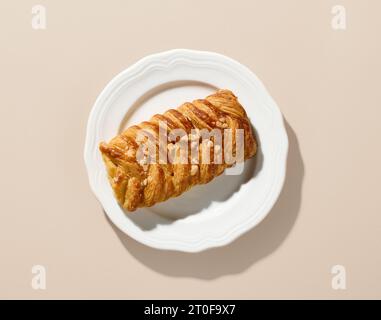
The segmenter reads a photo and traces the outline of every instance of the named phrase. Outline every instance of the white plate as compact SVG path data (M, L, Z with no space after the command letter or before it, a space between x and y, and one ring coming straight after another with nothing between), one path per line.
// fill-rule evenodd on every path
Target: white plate
M217 53L178 49L147 56L116 76L100 94L89 116L84 154L91 187L111 221L124 232L136 240L154 248L194 252L228 244L239 236L259 223L267 214L274 204L281 190L285 175L288 141L281 113L261 82L250 70L232 59ZM155 113L161 113L171 107L176 107L186 101L203 98L217 88L226 88L232 90L245 108L254 127L260 144L256 158L245 162L244 172L240 175L222 175L206 185L195 187L178 197L146 209L139 209L134 213L126 214L114 198L98 148L99 141L107 141L128 126L147 119Z

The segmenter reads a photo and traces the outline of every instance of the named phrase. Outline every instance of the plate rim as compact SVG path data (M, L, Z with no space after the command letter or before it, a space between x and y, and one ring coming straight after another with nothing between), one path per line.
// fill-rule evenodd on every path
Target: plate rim
M85 144L84 151L84 159L90 186L92 191L102 206L109 219L123 232L135 240L153 248L167 250L171 250L187 252L199 252L214 247L218 247L226 245L232 242L239 237L259 224L269 213L279 197L285 181L288 150L288 137L284 122L283 116L278 106L261 81L251 70L237 61L229 57L215 52L186 49L173 49L166 51L147 55L120 72L110 80L98 96L90 112L87 123ZM234 229L224 233L221 237L215 237L192 242L159 240L153 241L150 239L142 237L120 225L107 210L97 187L96 180L92 171L92 146L95 139L93 132L94 122L105 101L110 98L111 90L115 90L115 85L119 83L124 77L132 72L141 73L151 65L158 61L174 60L184 58L191 60L196 60L201 58L219 59L233 67L239 68L242 73L256 86L262 91L268 105L273 111L280 141L276 159L281 164L277 166L277 174L270 189L267 201L250 218L242 220Z

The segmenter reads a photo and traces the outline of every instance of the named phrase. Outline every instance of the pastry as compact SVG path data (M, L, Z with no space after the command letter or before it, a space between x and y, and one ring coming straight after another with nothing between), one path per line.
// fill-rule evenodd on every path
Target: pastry
M108 177L116 198L122 207L129 211L133 211L140 207L148 207L173 197L177 197L195 185L207 183L222 173L225 169L254 156L257 150L257 144L251 126L244 109L238 101L236 96L230 90L219 90L206 98L185 103L176 109L171 109L160 115L155 115L148 121L130 127L115 137L109 143L101 142L99 147L107 170Z

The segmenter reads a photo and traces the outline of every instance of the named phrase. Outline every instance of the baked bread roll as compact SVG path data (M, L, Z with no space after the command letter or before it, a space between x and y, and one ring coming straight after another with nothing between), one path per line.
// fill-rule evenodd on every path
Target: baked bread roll
M114 191L116 198L122 207L129 211L133 211L140 207L148 207L173 197L177 197L195 185L207 183L220 174L227 168L254 156L257 150L257 144L249 121L245 111L233 93L228 90L220 90L204 99L185 103L176 109L171 109L160 115L154 115L149 121L130 127L112 139L109 143L101 142L99 147L107 170L109 180ZM189 148L187 153L184 145ZM228 148L231 156L227 153ZM208 139L203 139L206 135Z

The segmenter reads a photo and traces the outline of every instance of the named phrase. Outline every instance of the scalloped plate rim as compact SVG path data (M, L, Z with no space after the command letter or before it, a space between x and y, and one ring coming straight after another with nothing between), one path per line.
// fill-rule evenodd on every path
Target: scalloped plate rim
M144 57L132 65L116 75L105 87L101 92L95 102L89 116L87 124L85 145L84 152L84 158L89 180L90 186L96 197L103 207L110 220L123 232L130 236L137 241L149 246L157 249L183 251L186 252L199 252L214 247L218 247L227 245L246 232L258 225L268 214L278 198L283 186L285 178L288 149L288 140L283 118L279 108L257 76L249 69L235 60L218 53L213 52L184 49L174 49L171 50L152 54ZM266 99L265 103L270 107L278 127L279 139L278 160L280 164L277 169L278 173L270 191L267 202L264 202L261 207L261 214L253 215L251 219L247 219L243 221L231 231L221 235L220 237L201 239L197 241L190 242L171 240L173 241L153 240L148 237L142 237L138 234L133 232L117 222L112 215L108 213L97 183L98 177L93 171L93 149L94 141L93 128L96 122L96 117L102 110L102 104L109 99L114 87L118 84L121 85L121 81L128 75L134 72L136 76L142 73L157 61L161 61L162 65L166 59L171 60L173 64L177 57L200 61L200 58L216 59L224 62L231 67L240 68L240 72L245 73L241 76L247 77L250 82L261 90Z

